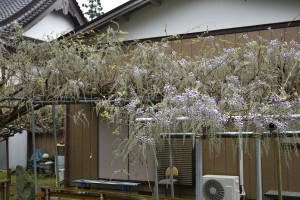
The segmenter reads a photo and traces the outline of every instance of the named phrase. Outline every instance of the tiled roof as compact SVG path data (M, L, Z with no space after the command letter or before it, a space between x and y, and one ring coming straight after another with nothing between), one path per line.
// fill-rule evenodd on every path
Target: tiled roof
M56 1L57 0L0 0L0 31L8 32L9 31L12 24L16 23L20 25L24 26L30 22L44 11Z

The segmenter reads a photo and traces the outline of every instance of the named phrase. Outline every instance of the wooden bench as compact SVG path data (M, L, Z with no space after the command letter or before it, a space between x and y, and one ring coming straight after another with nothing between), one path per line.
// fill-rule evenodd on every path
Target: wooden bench
M7 200L9 199L9 184L10 180L0 180L0 199Z
M94 184L97 185L106 185L119 186L121 188L122 192L122 193L129 192L130 194L131 190L131 187L135 187L141 185L141 183L127 182L122 181L118 181L100 180L91 180L83 179L80 179L72 181L72 183L79 183L81 188L79 189L86 189L86 188L90 189L90 185Z
M282 199L285 200L300 200L300 192L294 192L286 191L282 191ZM271 200L275 200L275 199L277 200L278 198L278 191L274 190L271 190L269 191L264 194L265 196L266 197Z
M105 197L109 197L109 199L131 198L132 199L155 199L155 197L153 196L142 195L134 194L123 193L111 192L95 190L75 189L71 188L66 188L46 187L42 186L41 189L41 193L39 193L39 198L49 200L51 196L52 197L70 198L73 199L104 199ZM168 199L179 200L179 198L159 198L162 199Z

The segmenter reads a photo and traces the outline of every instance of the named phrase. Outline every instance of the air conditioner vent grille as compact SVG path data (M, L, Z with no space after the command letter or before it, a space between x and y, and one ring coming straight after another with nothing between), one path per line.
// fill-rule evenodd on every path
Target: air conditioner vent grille
M224 189L224 188L220 182L216 180L212 179L206 181L203 186L203 192L205 199L210 200L220 200L224 199L225 194Z

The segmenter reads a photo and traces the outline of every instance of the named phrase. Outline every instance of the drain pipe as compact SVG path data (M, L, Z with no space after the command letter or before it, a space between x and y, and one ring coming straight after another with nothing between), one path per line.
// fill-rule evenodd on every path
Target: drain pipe
M65 146L64 148L65 152L65 156L64 177L64 186L66 189L69 185L68 180L69 182L69 175L68 177L69 172L68 167L69 169L68 156L69 151L69 147L68 128L68 117L69 109L69 105L66 105L65 108L64 125L65 129L64 130L64 140Z
M244 172L243 167L244 169L243 160L243 139L241 138L239 138L239 170L240 184L241 190L240 195L243 200L245 200L245 195L246 195L244 187Z

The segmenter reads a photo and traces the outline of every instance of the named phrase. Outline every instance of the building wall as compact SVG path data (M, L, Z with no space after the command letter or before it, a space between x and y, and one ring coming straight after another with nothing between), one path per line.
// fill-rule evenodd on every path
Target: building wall
M115 140L118 138L122 138L123 139L128 137L128 126L122 126L119 131L119 136L114 135L113 133L117 127L115 125L107 123L104 119L99 118L99 142L98 140L99 148L99 157L98 162L99 170L99 174L98 178L103 179L110 179L110 178L122 180L128 180L128 175L124 173L119 173L125 170L127 173L129 168L128 163L128 158L123 163L123 158L115 159L115 152L120 144L120 142Z
M72 20L69 16L64 15L61 10L59 11L54 11L45 17L35 25L29 29L30 30L25 31L23 35L29 37L42 40L46 40L58 38L60 36L74 29L74 24Z
M43 149L47 150L47 151L50 155L53 154L53 156L55 151L54 146L54 138L53 134L40 134L36 133L35 137L36 149ZM28 142L29 146L28 151L28 156L29 158L32 156L33 148L32 150L33 145L32 144L32 137L31 132L28 136ZM63 135L59 135L58 133L57 139L57 143L61 142L59 141L64 141L64 139Z
M191 0L187 1L177 0L162 0L161 6L157 6L151 5L137 11L129 15L129 21L118 21L121 30L129 32L129 37L126 39L139 39L161 37L168 35L173 35L225 29L275 23L292 21L300 19L299 13L300 1L296 0L288 0L284 1L280 0L253 0L249 1L241 0Z
M65 136L66 138L66 149L65 182L69 184L74 180L79 179L98 179L98 147L98 119L94 110L90 105L67 105L67 125L66 130L67 132ZM73 117L77 112L81 111L86 114L86 120L90 123L79 121L75 124Z
M23 131L22 133L18 133L14 135L15 136L9 138L9 167L11 170L15 170L17 165L22 165L20 166L26 167L27 165L27 131ZM0 143L0 170L5 170L7 169L6 150L6 141L4 141Z
M77 105L75 106L69 106L69 115L71 116L77 111L83 109L88 113L87 118L90 119L90 127L85 126L81 123L75 125L70 116L68 119L68 166L69 185L72 180L83 178L90 178L92 179L103 178L101 169L102 165L101 163L107 160L100 155L108 153L110 156L113 149L106 141L113 142L112 138L107 139L108 135L103 136L114 129L103 122L98 121L93 108L87 105ZM220 154L210 152L207 139L203 141L203 174L239 175L239 168L237 151L234 151L233 145L237 142L233 139L223 139ZM300 31L300 27L294 26L295 27L273 29L272 31L265 30L260 30L247 32L231 33L227 33L223 35L215 35L215 40L220 42L219 43L222 48L234 47L239 43L246 42L242 35L248 34L249 39L256 39L260 36L268 40L275 39L284 40L288 42L292 40L299 41L298 32ZM291 153L291 160L287 162L282 152L282 180L283 190L300 192L300 173L299 169L300 163L300 158ZM263 193L269 190L277 190L274 141L271 140L269 153L262 152L262 171ZM255 169L254 146L253 140L249 138L247 151L244 152L244 176L246 195L246 199L255 199L256 195L255 186ZM199 56L202 47L202 43L198 41L193 41L193 38L171 41L172 50L176 51L192 57ZM133 180L142 181L145 179L134 177ZM88 158L93 151L93 158ZM102 149L101 145L107 145L107 147ZM120 177L118 178L127 180L127 177ZM99 148L101 154L97 154ZM223 39L229 41L224 43ZM150 162L149 166L153 168ZM98 138L100 140L97 145ZM107 163L103 163L108 167Z

